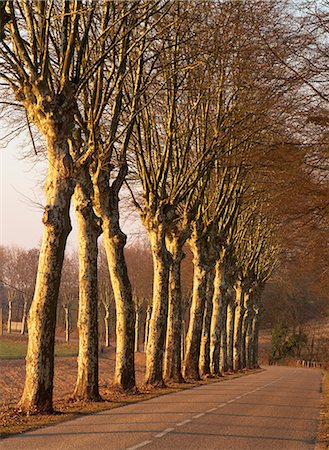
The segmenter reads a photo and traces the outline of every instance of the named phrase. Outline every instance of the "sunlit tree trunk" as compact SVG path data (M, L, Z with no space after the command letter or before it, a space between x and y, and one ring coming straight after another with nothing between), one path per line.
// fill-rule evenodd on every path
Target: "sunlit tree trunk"
M66 137L59 134L53 129L49 129L47 136L47 144L49 165L45 188L46 204L43 216L44 231L39 260L38 271L34 296L28 317L28 327L29 337L26 361L26 375L24 389L20 404L21 409L28 412L50 412L54 409L52 403L53 391L54 359L54 352L56 317L56 313L60 280L66 242L71 229L69 213L70 202L73 191L73 185L70 170L70 159Z
M165 236L166 232L164 227L161 223L148 230L151 246L153 262L153 294L152 311L149 328L146 361L146 372L145 383L154 386L159 386L163 385L163 355L165 343L166 326L168 305L168 285L169 279L170 257L165 244Z
M105 330L105 346L108 348L110 345L110 305L106 305L104 306L105 310L104 322Z
M222 321L220 337L220 350L219 369L221 374L222 374L228 371L228 357L227 350L228 352L227 343L227 318L228 304L228 300L227 295L225 295L222 300Z
M244 313L244 297L241 283L238 279L234 287L236 294L236 305L234 327L234 337L233 360L233 370L236 371L240 370L242 367L241 355L242 347L242 329Z
M152 306L150 305L148 305L146 312L145 324L144 339L144 350L145 354L147 352L147 348L149 332L150 322L152 311Z
M213 305L214 285L215 273L213 268L207 273L207 294L204 313L203 318L203 326L202 333L200 350L199 369L201 375L207 375L211 373L210 364L210 345L211 323L212 316L213 310Z
M252 368L253 366L253 362L252 358L253 352L253 331L252 327L253 323L253 312L250 312L250 318L247 325L246 334L246 367L248 368Z
M120 227L119 202L119 190L113 186L109 186L108 174L105 173L105 169L101 169L103 173L93 177L94 185L94 206L97 214L102 220L102 228L106 253L115 302L116 310L116 365L115 369L114 382L116 386L124 390L131 389L135 386L134 350L135 346L135 326L134 307L132 295L132 290L128 274L124 253L124 249L127 239Z
M248 331L249 333L252 318L251 301L251 296L249 292L245 292L244 295L244 309L245 311L243 319L242 334L242 366L243 368L247 368L250 366L249 361L248 348L247 341Z
M231 371L233 370L233 358L234 338L234 330L235 316L235 312L236 306L235 299L231 299L228 303L227 316L227 356L228 370Z
M192 302L190 310L190 320L186 338L186 349L183 370L183 374L184 378L197 380L200 379L199 368L199 361L203 319L204 310L207 292L207 275L208 271L207 258L207 254L204 242L195 234L193 234L189 242L193 255L194 274L193 277L193 293Z
M64 304L63 307L65 314L65 341L68 343L70 340L70 311L69 304Z
M252 343L252 367L255 368L259 367L259 324L260 320L259 308L255 307L255 314L253 318L252 327L252 336L253 334Z
M138 299L136 300L135 311L135 352L139 352L140 330L140 326L141 312L141 307L140 307Z
M97 266L98 248L97 241L100 234L100 227L99 222L93 211L91 200L91 181L88 172L82 168L80 172L78 181L76 185L73 199L75 204L78 227L79 279L79 310L78 319L79 343L78 366L78 374L74 394L74 398L83 400L96 401L100 399L98 381L98 295Z
M10 334L12 333L12 307L13 301L10 297L8 300L8 310L7 327L7 333ZM11 295L10 293L9 295Z
M167 323L166 346L164 364L164 379L167 381L183 382L181 370L181 354L182 332L182 304L181 281L181 263L184 257L181 244L178 237L172 236L172 238L167 240L167 247L171 254L171 259L169 277L169 293L168 318Z
M28 300L24 299L23 309L22 322L21 329L21 333L23 336L26 332L27 324L26 325L27 319L27 301Z
M215 273L213 302L213 310L211 320L210 347L210 369L212 374L220 374L220 361L222 336L224 323L224 314L226 314L224 306L224 299L226 294L225 267L223 261L224 253L222 253L220 257L216 262Z
M186 329L186 323L184 317L182 320L181 338L181 361L184 361L185 355L185 347ZM183 313L183 318L184 316L184 311Z

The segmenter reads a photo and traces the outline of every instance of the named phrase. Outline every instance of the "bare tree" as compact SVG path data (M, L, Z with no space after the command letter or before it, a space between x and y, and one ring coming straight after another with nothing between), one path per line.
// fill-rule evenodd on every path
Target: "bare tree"
M44 233L40 255L38 274L34 298L29 315L29 341L27 359L25 387L20 405L24 411L52 411L52 401L54 360L54 337L56 318L56 308L60 278L66 240L71 228L69 214L70 201L74 188L74 166L72 156L79 149L73 148L76 143L75 126L78 109L78 98L83 87L106 55L100 53L98 60L88 60L88 41L92 38L96 46L99 41L99 28L92 26L100 21L101 9L95 2L83 1L64 2L60 4L49 1L33 3L27 0L20 3L8 1L1 4L2 36L0 46L2 70L1 75L4 80L13 90L18 101L22 103L27 112L29 120L34 123L46 140L48 163L48 173L45 187L46 205L43 218Z

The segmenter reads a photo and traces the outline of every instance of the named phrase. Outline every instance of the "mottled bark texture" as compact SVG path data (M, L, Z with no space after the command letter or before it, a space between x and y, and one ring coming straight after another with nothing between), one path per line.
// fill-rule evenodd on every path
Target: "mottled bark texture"
M144 338L144 350L145 354L147 352L147 348L149 332L150 323L152 311L152 306L150 305L148 305L146 313L145 323Z
M250 319L247 324L246 335L246 367L248 368L252 368L253 366L253 362L252 358L253 352L253 332L252 328L253 318L253 313L250 314Z
M242 329L244 313L245 312L244 305L244 296L241 282L237 281L234 287L236 294L236 305L234 327L234 336L233 359L233 370L236 371L240 370L242 367Z
M166 325L168 305L168 286L169 278L170 256L165 244L165 239L166 229L161 222L152 227L147 226L151 247L153 263L153 298L152 311L149 329L146 362L146 370L145 383L154 386L159 386L163 385L163 355L165 344Z
M21 330L21 334L24 335L26 333L27 329L27 324L26 326L27 318L27 300L24 300L23 310L22 321Z
M213 299L212 297L213 308L211 320L210 341L210 369L211 373L216 375L220 374L220 364L221 344L221 340L224 323L224 314L226 314L224 306L227 287L226 285L225 268L223 261L224 252L216 262L215 271L214 290Z
M227 342L227 321L228 301L228 297L229 296L225 295L222 301L222 325L220 336L220 349L219 370L221 374L222 374L228 371L228 365Z
M252 363L252 367L255 368L259 367L259 333L260 315L259 308L255 306L254 311L255 309L255 314L253 318L252 325L252 333L253 337L252 342L252 354L251 359Z
M233 357L234 337L234 331L235 315L235 311L236 307L235 298L230 298L228 302L227 315L227 360L228 370L231 371L233 370Z
M56 317L56 312L61 273L67 237L71 230L69 212L70 202L73 191L73 186L71 175L70 157L67 142L67 135L61 127L55 126L53 116L47 124L43 119L40 127L46 137L49 163L47 177L45 186L46 204L43 216L44 231L39 261L35 292L28 318L28 327L29 337L26 361L26 374L24 390L20 403L20 409L29 412L51 412L53 408L52 404L53 390L54 360L54 352ZM63 116L63 120L73 123L71 116Z
M11 334L12 330L12 306L13 302L12 299L9 299L8 302L8 310L7 327L7 333L10 334Z
M164 378L166 381L183 382L183 377L181 371L181 356L182 334L182 303L181 280L181 263L185 255L182 250L182 244L178 236L172 236L167 239L167 247L171 255L171 259L169 277L169 290L168 294L169 298L168 313L167 327L166 344L164 364Z
M65 314L65 341L68 343L70 340L70 327L71 329L70 320L70 309L69 304L64 304L63 307Z
M207 274L207 293L204 312L203 317L203 324L200 349L199 366L200 374L204 376L211 374L210 365L210 341L211 325L211 321L213 310L213 304L214 286L215 272L212 266L210 270Z
M104 319L105 335L105 346L108 347L110 346L110 305L106 305L108 304L104 305L105 311Z
M184 378L197 380L200 379L199 368L199 361L203 319L207 290L207 275L209 268L207 262L207 257L206 242L198 237L195 229L190 239L189 244L193 254L193 264L194 268L193 283L193 293L192 302L190 310L190 320L188 330L186 337L186 348L183 369L183 374Z
M103 168L93 176L94 192L94 207L98 216L102 221L102 228L106 253L114 296L116 309L116 363L114 381L115 385L120 388L126 390L131 389L135 387L135 370L134 363L135 329L134 306L132 296L132 291L127 269L124 253L124 249L126 242L126 236L122 231L120 227L119 202L119 185L115 182L109 187L109 173Z
M252 318L252 311L251 296L248 292L244 292L244 314L242 328L242 368L245 368L250 366L248 362L248 358L247 339L248 329L250 329L251 322Z
M137 302L135 306L135 352L139 352L140 334L141 313L141 307L138 302L138 299Z
M79 340L78 371L77 380L74 393L74 398L87 401L95 401L100 400L98 380L98 297L97 266L98 248L97 241L101 231L99 221L93 210L91 199L92 185L88 171L81 167L73 196L75 207L78 226L78 239L79 245L78 249L79 259L79 307L78 322Z

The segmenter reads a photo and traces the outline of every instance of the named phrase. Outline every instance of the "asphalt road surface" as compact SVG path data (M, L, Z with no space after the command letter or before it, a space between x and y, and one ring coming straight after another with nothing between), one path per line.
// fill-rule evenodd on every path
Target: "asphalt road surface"
M195 449L252 450L292 449L301 450L314 448L319 419L321 380L321 371L310 369L279 367L272 366L259 373L177 392L142 402L95 414L0 441L0 449L33 449L60 450L79 449L144 450L159 449Z

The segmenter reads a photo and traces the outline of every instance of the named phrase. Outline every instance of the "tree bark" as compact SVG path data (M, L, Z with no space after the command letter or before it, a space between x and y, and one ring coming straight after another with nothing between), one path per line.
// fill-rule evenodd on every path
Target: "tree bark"
M250 332L252 317L252 311L251 296L249 292L244 292L244 309L245 311L243 319L242 334L242 368L250 368L250 363L248 347L247 337Z
M20 408L30 413L41 412L52 412L53 408L52 402L53 390L54 360L55 327L56 323L56 312L61 273L67 237L71 230L69 212L70 202L73 191L73 185L70 172L63 162L69 157L66 139L49 130L47 142L49 165L45 189L46 197L46 205L43 217L44 231L39 261L35 292L28 318L28 327L29 337L26 361L26 374L24 390L20 402Z
M164 379L167 381L172 381L180 383L184 381L181 371L181 355L182 333L182 304L181 281L181 263L185 255L182 250L182 244L179 240L179 237L171 236L171 239L167 239L167 247L171 254L171 260L169 276L169 297L168 314L167 327L166 346L164 364Z
M200 379L199 368L199 362L202 327L202 322L207 292L207 275L208 269L205 244L194 232L190 240L190 246L193 253L193 263L194 267L193 284L193 294L190 315L190 320L186 340L186 349L183 370L183 374L184 378L198 380Z
M132 295L132 290L128 274L124 253L124 249L127 239L120 227L119 202L119 189L114 186L109 187L109 175L103 168L102 175L93 178L94 186L94 205L97 215L101 218L104 242L116 307L116 363L114 380L114 384L119 388L126 390L131 389L135 387L135 373L134 358L135 336L135 322L134 307Z
M144 340L144 351L146 354L147 350L148 340L149 332L150 322L152 311L152 306L150 305L148 305L146 313L145 323Z
M231 299L228 303L227 316L227 354L228 370L231 371L233 370L233 357L234 337L234 330L235 316L235 312L236 306L235 299Z
M145 383L154 386L161 386L164 384L163 379L163 354L165 342L167 313L168 307L168 287L169 277L170 257L165 244L165 226L161 223L148 230L148 232L150 238L153 263L154 278L153 279L153 298L152 311L149 330L146 360L146 372Z
M259 309L255 307L255 314L253 318L252 327L252 332L253 336L252 343L253 348L252 353L252 367L254 368L258 368L259 366L259 321L260 323L259 316Z
M67 344L70 340L70 314L69 305L65 304L63 307L65 314L65 340Z
M223 374L228 371L228 358L227 349L228 351L227 342L227 326L228 304L228 300L227 295L225 295L222 301L222 322L221 327L220 344L220 348L219 369L221 374Z
M98 297L97 266L98 248L97 241L100 234L100 227L99 222L93 210L91 200L92 187L90 177L86 169L82 168L76 185L73 199L75 204L78 227L79 252L79 310L78 319L79 341L78 368L77 380L74 393L74 398L87 401L98 401L100 398L98 380Z
M204 313L203 318L203 325L201 341L200 352L199 366L200 374L204 376L211 374L210 361L210 346L211 326L211 322L213 311L214 282L215 277L215 273L213 268L207 273L207 294Z
M241 356L242 348L242 329L244 313L245 312L243 303L244 299L243 291L242 286L240 281L237 281L234 288L236 293L236 305L234 327L234 336L233 359L233 370L236 371L240 370L242 367L242 354Z
M222 253L216 263L215 269L214 292L212 301L213 303L213 311L211 319L210 346L210 370L212 374L216 375L220 374L220 363L221 345L224 321L224 315L226 312L224 306L225 301L224 300L227 289L225 275L225 267L223 261L224 254Z
M137 303L135 309L135 352L139 352L139 347L140 329L140 324L141 308L139 304L139 303ZM138 302L138 300L136 301Z
M7 333L10 334L12 333L12 306L13 302L10 298L10 300L8 300L8 311L7 328Z
M26 332L27 311L27 300L24 300L23 310L22 321L21 329L21 333L23 336Z
M104 321L105 331L105 346L108 348L110 345L110 305L104 305L105 311Z

